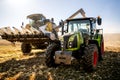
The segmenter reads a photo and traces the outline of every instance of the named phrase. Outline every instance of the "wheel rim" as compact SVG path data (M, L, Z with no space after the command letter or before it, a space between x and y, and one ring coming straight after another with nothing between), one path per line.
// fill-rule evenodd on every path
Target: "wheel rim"
M96 67L98 58L97 52L95 51L93 55L93 66Z

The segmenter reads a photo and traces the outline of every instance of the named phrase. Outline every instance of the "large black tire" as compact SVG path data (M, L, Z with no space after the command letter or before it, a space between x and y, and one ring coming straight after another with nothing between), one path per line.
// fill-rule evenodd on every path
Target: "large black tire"
M98 61L98 50L96 45L92 44L91 44L86 47L85 48L83 58L83 66L84 70L90 72L88 71L92 71L96 69Z
M55 60L54 59L55 51L59 49L59 45L55 44L57 43L53 43L51 44L47 47L46 54L46 61L45 61L47 66L50 67L56 67Z
M101 40L99 50L99 61L103 60L104 48L104 41L103 36L101 36Z
M27 43L25 43L23 42L21 46L21 51L22 51L24 55L29 54L31 51L31 45Z
M104 48L104 42L102 40L100 46L98 50L99 50L99 54L98 61L102 61L103 60Z
M101 41L101 55L105 54L104 53L104 41Z

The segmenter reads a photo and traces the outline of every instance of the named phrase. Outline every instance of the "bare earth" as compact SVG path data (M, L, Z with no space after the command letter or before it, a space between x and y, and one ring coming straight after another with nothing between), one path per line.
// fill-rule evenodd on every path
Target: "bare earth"
M48 78L51 80L120 80L120 34L105 34L104 37L105 49L105 53L103 57L104 60L98 64L97 70L91 73L86 73L82 68L81 66L79 69L77 65L65 66L62 65L56 68L48 68L45 64L45 58L44 51L46 50L40 50L42 49L36 50L31 50L33 51L29 54L31 55L22 55L22 53L20 47L20 43L16 43L16 46L12 45L11 44L11 43L5 40L0 40L0 80L48 80ZM53 79L50 79L51 78Z

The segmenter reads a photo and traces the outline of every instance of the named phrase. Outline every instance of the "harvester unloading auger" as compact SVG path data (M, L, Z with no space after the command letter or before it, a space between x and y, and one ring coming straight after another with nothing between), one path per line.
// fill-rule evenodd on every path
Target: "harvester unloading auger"
M49 27L49 25L56 26L55 24L48 19L46 19L46 17L41 14L30 14L32 15L28 15L27 17L29 20L29 24L27 24L24 28L23 24L23 22L21 27L22 29L21 31L18 29L14 27L12 27L14 29L9 28L11 27L7 27L0 28L0 35L2 38L3 39L7 40L13 43L17 41L18 42L22 42L21 49L23 53L23 54L27 54L30 53L30 52L32 48L32 46L33 46L38 49L41 49L46 48L46 47L52 39L51 36L51 35L54 36L54 34L52 32L48 31L46 31L46 27Z

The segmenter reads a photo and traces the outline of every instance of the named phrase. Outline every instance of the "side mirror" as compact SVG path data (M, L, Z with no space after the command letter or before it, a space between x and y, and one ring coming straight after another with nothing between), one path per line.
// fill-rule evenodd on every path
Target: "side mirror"
M97 18L97 24L100 25L102 24L102 17L101 19L99 15Z
M60 21L59 26L63 27L62 28L62 32L61 30L62 34L61 32L62 36L64 33L64 21L62 19L61 22Z

